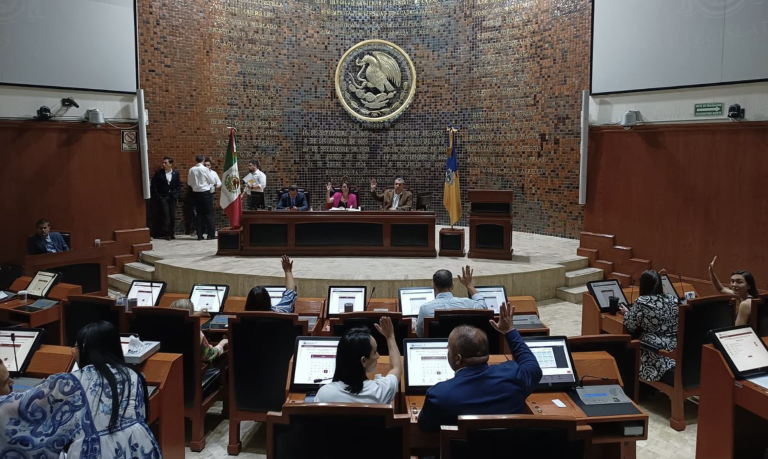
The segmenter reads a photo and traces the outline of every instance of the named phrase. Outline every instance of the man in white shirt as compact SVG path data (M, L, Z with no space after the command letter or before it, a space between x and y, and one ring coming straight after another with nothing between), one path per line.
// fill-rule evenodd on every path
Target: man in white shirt
M212 213L213 211L213 201L212 197L216 187L216 179L214 179L208 168L204 166L203 162L205 158L203 155L197 155L195 159L197 164L188 171L188 183L192 190L192 198L197 214L196 223L198 240L202 240L207 226L208 230L208 239L215 239L215 232Z
M252 210L256 210L257 204L253 199L251 199L253 191L260 192L264 192L266 188L266 176L260 169L260 162L257 160L251 160L248 165L249 172L250 173L243 178L243 182L245 185L243 188L243 192L249 197L248 202L248 207Z
M468 264L466 267L462 268L462 275L457 275L458 281L465 286L472 298L458 298L453 296L452 292L454 285L451 271L445 270L438 270L433 276L433 287L436 295L434 300L421 305L417 321L416 332L418 337L423 337L424 333L424 319L427 317L434 317L435 310L440 309L488 309L483 296L475 288L472 282L473 271Z
M206 157L203 164L208 169L209 173L214 181L215 187L210 190L210 195L209 197L212 214L215 207L215 196L216 188L220 188L222 184L221 180L216 171L212 169L212 160L210 157ZM208 239L216 239L215 234L215 226L208 226L207 231Z

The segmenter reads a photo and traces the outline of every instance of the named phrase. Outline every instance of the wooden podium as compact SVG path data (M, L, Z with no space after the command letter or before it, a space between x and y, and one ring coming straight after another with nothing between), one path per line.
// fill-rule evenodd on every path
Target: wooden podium
M512 260L512 204L514 195L512 190L469 190L468 197L470 203L469 226L470 241L469 258L478 258Z

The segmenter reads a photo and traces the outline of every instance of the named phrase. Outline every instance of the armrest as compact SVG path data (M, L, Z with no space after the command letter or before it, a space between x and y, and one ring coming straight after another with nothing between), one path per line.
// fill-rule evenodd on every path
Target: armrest
M661 356L670 358L674 359L678 359L677 352L676 350L672 351L667 350L650 344L649 343L641 342L640 345L641 349L645 351L660 355Z

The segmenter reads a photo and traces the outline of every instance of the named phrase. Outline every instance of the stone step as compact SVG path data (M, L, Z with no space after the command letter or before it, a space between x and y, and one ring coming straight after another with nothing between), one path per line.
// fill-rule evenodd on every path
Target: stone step
M108 295L110 298L117 299L125 295L124 294L124 293L118 290L116 290L112 288L108 288Z
M604 274L603 270L595 268L588 268L590 267L569 271L565 273L566 279L566 287L574 287L584 285L588 282L603 279Z
M566 271L578 270L589 267L589 258L582 256L575 256L574 258L558 262L558 263L566 268Z
M159 255L154 251L142 251L140 257L140 262L154 266L155 262L163 259L163 257Z
M153 265L146 264L139 262L132 262L124 265L124 273L132 277L143 280L153 280L153 277L155 269Z
M584 285L574 287L561 287L557 289L556 294L557 298L571 303L578 304L582 304L583 294L588 292L588 288Z
M108 285L110 289L116 290L124 294L127 294L133 281L138 279L132 277L122 273L120 274L114 274L108 276Z

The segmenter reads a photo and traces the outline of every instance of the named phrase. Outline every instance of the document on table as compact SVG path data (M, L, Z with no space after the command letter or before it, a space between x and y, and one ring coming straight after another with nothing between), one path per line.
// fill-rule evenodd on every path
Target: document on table
M747 378L747 380L764 388L768 390L768 375L759 375L761 376L756 376L749 378Z

